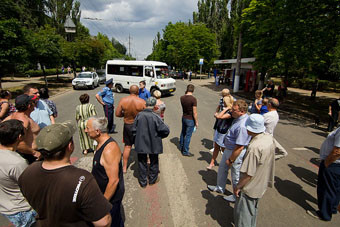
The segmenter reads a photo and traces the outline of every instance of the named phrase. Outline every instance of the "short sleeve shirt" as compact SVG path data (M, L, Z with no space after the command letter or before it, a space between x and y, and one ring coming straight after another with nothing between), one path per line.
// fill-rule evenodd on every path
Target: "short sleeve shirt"
M229 150L234 150L235 146L237 145L244 146L248 145L249 142L251 138L248 134L245 125L246 119L247 121L249 115L245 114L234 120L226 135L224 139L224 144L226 149Z
M101 96L104 103L109 105L113 105L114 103L114 95L112 91L109 87L105 87L101 90L103 91L98 92L98 95Z
M330 104L332 111L333 114L340 111L340 99L335 99L337 100L332 101L332 103Z
M183 95L185 96L181 96L180 100L181 102L183 113L183 118L190 119L188 120L193 120L193 107L196 106L197 108L197 100L194 96L190 95Z
M50 116L54 114L53 113L45 102L41 100L39 100L34 110L30 115L31 118L38 124L41 129L51 124Z
M340 148L340 127L338 127L338 128L329 134L324 142L322 143L320 151L320 158L321 160L325 160L327 157L332 151L334 147L336 147ZM340 163L340 158L336 160L335 163Z
M266 129L265 132L273 135L274 131L275 128L279 120L279 116L277 112L278 111L269 111L263 115L264 119L264 124Z
M99 188L93 176L88 172L82 169L77 168L71 165L51 170L47 170L42 167L42 162L35 162L28 167L19 178L19 185L23 194L33 208L37 211L38 215L37 221L39 226L89 226L90 222L98 221L110 212L112 206L105 198Z
M27 201L25 199L21 192L19 187L18 182L19 177L22 173L28 166L27 162L17 153L13 151L5 150L0 150L0 213L7 215L11 215L16 213L30 210L31 208Z
M248 183L243 187L242 191L250 197L253 198L261 198L267 189L268 185L272 187L274 182L275 158L275 148L274 141L272 135L263 133L254 137L250 142L246 153L240 170L241 174L245 173L252 177Z
M151 95L149 91L145 88L142 90L143 89L139 89L139 98L140 98L146 101L150 96L151 98Z

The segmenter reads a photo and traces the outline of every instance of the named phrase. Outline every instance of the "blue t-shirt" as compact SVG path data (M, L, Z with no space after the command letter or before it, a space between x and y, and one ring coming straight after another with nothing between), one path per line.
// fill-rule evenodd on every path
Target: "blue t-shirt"
M320 158L321 160L325 160L327 157L332 151L334 147L340 147L340 127L337 128L337 129L333 131L328 135L326 139L322 144L320 150ZM337 163L340 164L340 158L333 163Z
M101 96L104 103L106 104L113 105L114 103L114 95L112 91L109 87L105 87L101 90L103 91L98 92L98 96L99 95Z
M234 150L235 146L238 145L243 146L247 146L250 141L251 137L251 136L248 135L247 130L245 126L245 123L248 118L248 114L245 114L234 120L226 135L224 139L224 144L226 149L229 150Z
M53 113L45 102L41 100L39 100L33 112L31 112L30 117L38 124L41 129L49 125L51 125L51 122L50 115L53 115Z
M262 115L268 112L267 106L263 105L260 110L260 114Z
M144 88L142 92L142 89L139 89L139 98L144 99L146 101L150 96L151 98L151 95L149 91L145 88Z
M257 113L258 114L259 113L257 109L256 108L255 104L253 103L251 107L250 113L252 114ZM258 101L257 104L258 105L262 105L262 99Z

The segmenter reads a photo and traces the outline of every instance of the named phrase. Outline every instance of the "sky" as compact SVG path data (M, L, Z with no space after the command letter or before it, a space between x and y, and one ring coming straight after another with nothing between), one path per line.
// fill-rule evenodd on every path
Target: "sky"
M157 32L161 32L169 22L175 23L179 21L185 22L192 21L192 13L197 10L197 4L198 0L78 0L81 4L81 23L89 29L91 35L95 36L99 32L103 33L111 39L113 37L128 48L129 38L130 35L130 51L131 55L139 60L142 60L151 54L153 41L156 36Z

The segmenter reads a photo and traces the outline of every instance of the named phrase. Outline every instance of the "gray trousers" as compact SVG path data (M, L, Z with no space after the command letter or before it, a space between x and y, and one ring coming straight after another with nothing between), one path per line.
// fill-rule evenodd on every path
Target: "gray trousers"
M240 197L237 198L236 201L234 209L234 221L235 227L256 227L256 221L258 210L258 204L259 200L257 197L256 199L248 197L247 195L241 192L239 193Z
M217 177L217 183L216 187L221 191L224 192L226 186L229 168L226 163L226 159L227 161L231 155L233 151L234 150L229 150L225 149L220 163L219 165ZM233 187L237 187L236 186L239 181L240 173L241 164L242 166L243 157L247 149L243 149L239 156L237 158L231 166L231 173L232 183Z

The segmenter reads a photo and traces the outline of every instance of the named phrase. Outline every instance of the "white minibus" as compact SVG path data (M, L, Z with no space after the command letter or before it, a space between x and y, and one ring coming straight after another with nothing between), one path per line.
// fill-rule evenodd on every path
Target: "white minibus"
M114 85L116 92L120 93L124 91L129 89L131 85L135 85L139 86L140 81L146 81L146 87L152 95L155 90L159 90L163 95L175 92L176 88L176 83L174 79L170 77L168 71L168 67L166 63L154 61L146 61L124 60L108 60L106 64L106 80L113 79Z

